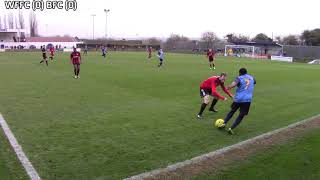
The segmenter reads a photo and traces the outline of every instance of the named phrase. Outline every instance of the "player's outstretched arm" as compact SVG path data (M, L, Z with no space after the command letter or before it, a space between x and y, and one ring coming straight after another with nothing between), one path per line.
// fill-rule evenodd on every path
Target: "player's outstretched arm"
M211 94L212 96L217 98L221 100L226 100L226 98L218 93L216 89L217 88L213 86L211 89Z
M233 82L228 86L228 90L229 90L237 86L238 82L235 81Z
M233 96L231 92L226 88L224 84L221 84L222 91L223 90L229 97L233 98Z

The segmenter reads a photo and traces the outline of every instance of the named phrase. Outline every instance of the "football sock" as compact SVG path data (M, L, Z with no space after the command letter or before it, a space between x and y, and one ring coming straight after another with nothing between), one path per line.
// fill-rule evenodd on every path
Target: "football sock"
M210 110L213 110L214 108L214 107L218 101L217 99L213 99L212 103L210 107Z
M77 71L78 70L74 69L74 74L77 75Z
M207 105L208 104L202 103L200 110L198 114L199 115L201 116Z
M77 71L77 76L79 76L80 70L80 68L78 68Z
M46 61L46 65L48 66L48 61Z
M234 129L240 124L244 117L244 115L241 115L241 112L231 127L231 129Z

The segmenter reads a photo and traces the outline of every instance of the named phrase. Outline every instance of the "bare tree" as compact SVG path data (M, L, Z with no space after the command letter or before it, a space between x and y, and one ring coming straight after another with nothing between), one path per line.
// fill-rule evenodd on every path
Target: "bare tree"
M19 25L21 29L24 29L25 27L25 22L24 17L21 11L20 10L19 17Z
M207 48L212 48L213 45L215 41L218 41L218 39L215 33L213 32L204 32L201 37L201 40L205 42L207 46Z
M13 28L17 29L21 29L18 23L18 20L16 16L15 18L15 27Z
M18 21L20 29L25 29L25 22L24 17L21 11L20 10L19 15ZM25 32L20 32L20 39L21 41L25 41Z
M165 44L165 48L168 49L179 49L178 44L181 45L186 43L189 42L189 38L186 37L182 35L181 36L177 34L171 34L171 36L166 40Z
M8 23L9 29L14 29L14 17L12 13L9 13L8 18Z
M287 35L289 36L285 36L282 40L282 43L285 45L299 45L299 39L300 37L296 35Z
M33 12L31 12L29 17L30 29L30 36L33 37L39 36L38 35L38 25L36 17L36 14Z
M283 44L283 38L279 37L281 36L276 36L275 39L277 43L282 44Z
M148 43L152 45L157 45L161 43L161 40L158 39L154 37L151 37L153 38L150 38L146 41L150 42Z
M3 18L4 24L3 22L4 27L2 28L7 29L7 23L6 16L5 14Z

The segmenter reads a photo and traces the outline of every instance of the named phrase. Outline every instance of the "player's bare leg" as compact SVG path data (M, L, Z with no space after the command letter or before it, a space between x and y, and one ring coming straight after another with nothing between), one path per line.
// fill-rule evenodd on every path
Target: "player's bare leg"
M80 64L77 64L77 78L80 78L80 74L79 76L80 72Z
M214 69L216 69L216 66L215 61L212 61L213 70Z
M43 60L45 61L47 66L48 66L48 60L47 59Z
M74 78L78 78L77 73L77 66L78 65L74 64L74 76L75 74Z
M45 57L44 59L40 61L40 64L46 61Z

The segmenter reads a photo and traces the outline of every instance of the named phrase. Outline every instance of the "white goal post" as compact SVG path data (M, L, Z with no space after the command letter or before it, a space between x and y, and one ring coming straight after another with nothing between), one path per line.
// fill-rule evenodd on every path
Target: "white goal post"
M248 57L255 57L255 48L254 46L242 45L225 45L225 51L224 55L227 56L234 56L234 55L239 57L243 56Z

